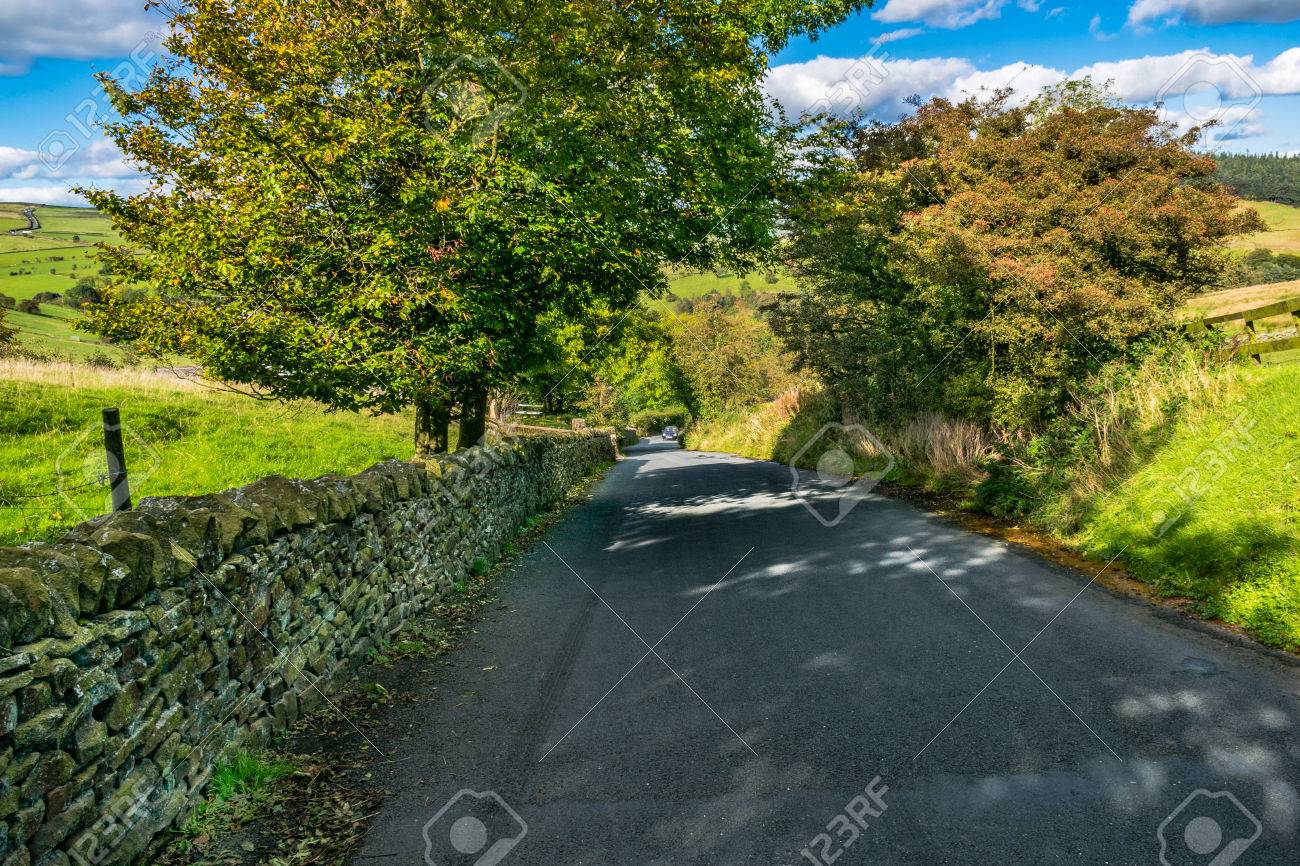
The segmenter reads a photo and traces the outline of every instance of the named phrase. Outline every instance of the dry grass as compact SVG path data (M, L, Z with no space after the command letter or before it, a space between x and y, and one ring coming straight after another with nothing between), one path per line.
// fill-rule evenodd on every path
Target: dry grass
M926 466L936 477L961 479L972 481L984 475L980 465L996 450L991 434L969 421L948 418L937 412L926 412L914 418L899 432L891 438L888 444L910 463L916 466Z
M191 378L186 378L170 370L145 367L103 368L65 361L36 361L19 358L0 358L0 380L5 380L74 387L115 388L156 391L188 391L205 390L209 387Z

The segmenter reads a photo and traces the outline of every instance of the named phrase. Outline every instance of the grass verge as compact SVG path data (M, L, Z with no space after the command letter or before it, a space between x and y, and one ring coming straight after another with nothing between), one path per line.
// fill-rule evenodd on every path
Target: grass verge
M203 494L246 484L270 474L307 479L331 472L354 473L387 458L409 459L413 454L410 413L375 417L330 410L308 401L285 404L260 401L140 369L104 370L74 366L0 362L0 462L7 468L0 480L0 546L51 538L75 523L108 510L107 489L100 480L107 470L102 448L101 409L116 406L121 412L132 497Z

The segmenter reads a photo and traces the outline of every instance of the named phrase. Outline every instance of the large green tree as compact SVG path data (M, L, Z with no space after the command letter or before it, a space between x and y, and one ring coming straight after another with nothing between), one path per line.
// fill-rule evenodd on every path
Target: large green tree
M1123 106L1089 83L1073 81L1026 105L1014 105L1007 91L955 104L936 98L897 124L845 124L831 128L819 147L810 146L807 178L793 190L787 213L793 264L811 291L782 299L771 321L805 368L816 371L845 404L890 418L929 408L1005 428L1033 427L1069 401L1071 390L1106 363L1124 357L1171 321L1175 310L1192 293L1217 285L1229 261L1219 241L1260 225L1257 215L1237 212L1232 195L1206 179L1216 170L1213 159L1194 150L1198 132L1179 135L1152 111Z
M859 4L856 0L535 0L464 4L440 0L193 0L171 7L170 56L140 88L103 81L122 119L107 128L124 153L147 171L154 184L139 196L87 191L126 239L106 255L119 283L149 283L156 291L136 303L109 302L90 314L89 327L152 354L183 353L219 378L277 399L309 397L340 408L389 411L415 403L420 450L445 448L449 407L462 406L462 443L471 444L481 430L487 391L544 362L549 348L538 324L555 315L580 319L593 309L624 309L641 291L658 289L665 260L702 264L750 257L770 243L771 199L781 171L780 144L759 87L768 54L794 34L833 24Z

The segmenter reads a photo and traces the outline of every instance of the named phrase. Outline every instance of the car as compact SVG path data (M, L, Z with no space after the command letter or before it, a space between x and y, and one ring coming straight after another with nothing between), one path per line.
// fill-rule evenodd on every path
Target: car
M675 440L678 435L678 427L670 425L662 429L662 440Z

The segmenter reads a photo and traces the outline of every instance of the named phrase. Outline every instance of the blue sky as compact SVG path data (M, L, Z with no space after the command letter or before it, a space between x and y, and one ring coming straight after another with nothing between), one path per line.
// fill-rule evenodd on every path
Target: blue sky
M1221 121L1211 149L1300 152L1300 0L1116 0L1087 4L1041 0L879 0L873 8L856 15L816 41L797 39L774 59L766 89L792 113L811 108L858 112L890 120L906 109L904 98L913 93L954 97L1007 83L1026 99L1044 85L1083 73L1110 82L1118 96L1137 105L1162 100L1168 118L1183 125L1214 117ZM142 183L109 142L91 130L88 121L107 110L90 75L99 69L141 75L155 56L162 19L142 9L142 0L57 0L39 5L0 0L0 165L0 200L77 203L68 186L86 183L132 191Z

